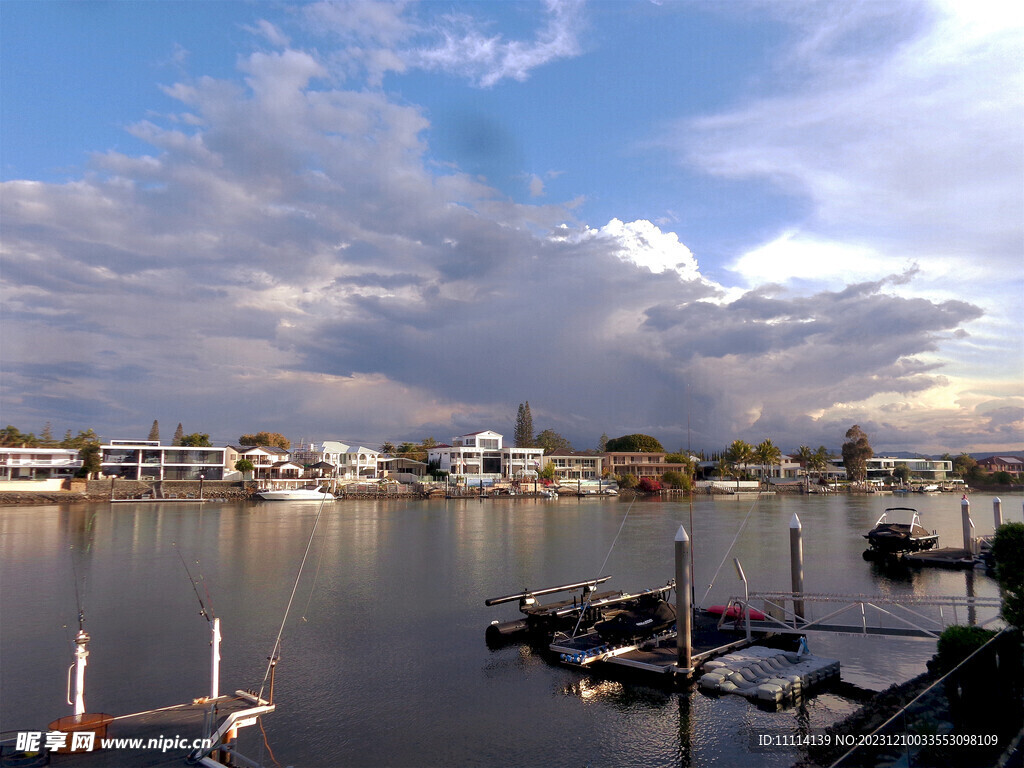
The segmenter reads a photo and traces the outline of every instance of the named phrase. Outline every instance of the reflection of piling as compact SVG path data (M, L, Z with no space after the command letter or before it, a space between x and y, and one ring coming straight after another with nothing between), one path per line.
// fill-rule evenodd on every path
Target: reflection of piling
M800 595L804 592L803 580L804 574L803 563L802 526L798 517L794 512L790 525L791 567L792 592ZM793 606L795 617L804 619L804 603L802 599L794 599Z
M1000 497L993 498L993 507L994 529L996 532L1003 523L1002 506Z
M692 670L692 641L691 637L692 617L690 573L689 567L690 551L690 540L685 530L681 524L675 538L675 578L677 629L677 649L678 655L677 664L681 669Z

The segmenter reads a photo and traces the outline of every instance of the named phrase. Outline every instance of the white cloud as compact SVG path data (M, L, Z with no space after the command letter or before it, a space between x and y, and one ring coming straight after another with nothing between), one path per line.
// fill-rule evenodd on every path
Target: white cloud
M700 279L698 264L691 251L680 242L676 233L662 231L649 221L641 220L625 223L618 219L613 219L599 229L588 229L581 237L604 239L615 244L617 256L624 261L659 273L672 270L683 280Z
M817 222L739 259L736 267L752 277L750 290L730 294L701 276L697 259L677 235L642 219L589 228L556 225L574 220L570 206L514 204L474 178L427 164L424 112L375 91L340 88L327 56L288 48L240 60L243 83L203 78L164 89L196 118L168 129L155 118L130 130L154 149L147 155L97 154L86 177L64 184L17 181L2 186L4 349L4 417L28 430L45 421L120 431L148 429L155 415L232 439L261 412L264 428L330 437L377 438L445 436L470 428L508 429L517 403L527 398L581 445L599 435L651 430L670 443L683 439L687 390L698 443L713 449L737 437L832 444L855 416L875 415L880 435L925 450L949 440L949 423L976 443L1013 432L1016 412L1002 382L969 388L944 354L957 328L974 321L958 348L989 344L977 332L979 309L970 302L912 296L884 277L905 271L912 248L896 257L876 239L851 240ZM391 52L410 39L400 6L357 6L350 18L333 6L316 8ZM467 74L482 83L487 72L513 78L557 49L554 32L539 34L534 57L494 55ZM793 276L816 265L821 279L803 292L756 286L779 274ZM822 255L871 262L863 273L838 270L823 262ZM714 144L711 160L724 163L727 147ZM927 407L943 404L942 419L928 418ZM741 176L755 172L741 162L728 171ZM61 362L39 364L41 348ZM567 21L554 6L549 26Z

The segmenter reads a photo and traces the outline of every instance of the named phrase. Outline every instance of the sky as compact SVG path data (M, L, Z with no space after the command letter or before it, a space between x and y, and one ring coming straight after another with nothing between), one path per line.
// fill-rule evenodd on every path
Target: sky
M530 402L535 430L554 429L580 449L596 448L601 435L651 434L669 449L720 450L734 440L838 448L851 425L861 425L876 452L1021 451L1024 441L1024 8L1002 2L626 1L428 2L6 2L0 14L0 420L27 432L93 429L105 439L144 438L156 418L166 439L178 423L222 445L261 429L304 442L332 439L372 446L491 429L511 436L519 403Z

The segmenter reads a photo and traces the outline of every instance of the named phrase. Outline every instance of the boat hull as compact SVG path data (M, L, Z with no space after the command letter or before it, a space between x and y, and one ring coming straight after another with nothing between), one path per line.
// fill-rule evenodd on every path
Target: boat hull
M268 501L312 501L335 500L335 496L331 493L305 489L293 489L289 490L266 491L256 494L262 499Z

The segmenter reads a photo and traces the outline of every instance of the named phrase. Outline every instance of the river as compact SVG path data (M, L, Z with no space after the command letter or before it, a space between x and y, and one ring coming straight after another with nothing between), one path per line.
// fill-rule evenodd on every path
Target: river
M281 766L359 766L789 766L798 754L794 749L750 753L750 734L824 727L857 708L854 703L828 691L776 713L763 710L740 697L714 697L594 678L549 663L525 646L488 649L483 634L490 620L516 618L515 604L485 608L487 597L596 577L607 555L608 587L631 590L662 585L673 573L673 540L680 523L692 534L697 601L710 606L742 592L730 559L739 557L753 590L789 590L789 520L797 512L803 524L807 592L999 595L995 582L983 573L926 569L892 573L862 559L863 537L886 506L914 505L945 547L960 545L960 497L936 496L770 497L676 501L599 499L340 502L327 505L286 625L276 683L278 711L264 718L268 742ZM182 561L187 563L202 599L223 621L222 690L259 687L317 511L316 503L261 502L33 506L0 508L0 731L37 730L71 710L63 701L79 601L92 639L87 674L88 710L119 714L181 703L209 692L209 629ZM935 647L932 641L828 636L811 639L811 652L841 660L843 680L876 691L922 672ZM978 535L992 533L992 495L970 497ZM706 599L705 592L746 515L750 520ZM1021 495L1003 496L1004 519L1021 521Z

